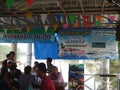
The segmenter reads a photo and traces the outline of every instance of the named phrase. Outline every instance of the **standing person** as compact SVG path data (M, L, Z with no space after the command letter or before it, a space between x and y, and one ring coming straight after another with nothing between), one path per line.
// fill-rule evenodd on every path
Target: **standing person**
M40 63L36 61L35 60L34 65L32 69L32 72L33 74L36 73L36 69L38 64Z
M5 73L8 72L7 61L9 60L10 54L7 54L6 57L6 59L2 61L2 65L1 72L0 80L3 78Z
M50 74L51 73L53 68L54 68L54 65L52 63L52 58L48 57L46 62L47 64L47 72Z
M39 63L37 67L38 67L37 72L37 74L42 80L40 88L40 90L55 90L55 87L53 82L50 78L50 77L46 75L47 69L46 70L46 65L43 63Z
M10 54L9 59L10 60L14 62L15 62L15 52L14 51L10 51L9 54Z

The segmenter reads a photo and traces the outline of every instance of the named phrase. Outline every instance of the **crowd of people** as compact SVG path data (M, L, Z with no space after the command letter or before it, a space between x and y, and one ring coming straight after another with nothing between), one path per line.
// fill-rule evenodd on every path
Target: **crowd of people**
M36 61L35 60L34 65L33 67L29 66L25 66L24 71L25 72L21 72L21 70L19 69L17 69L17 65L14 58L15 58L15 52L11 51L10 50L9 54L6 55L6 59L2 61L2 66L0 76L0 90L64 90L65 86L64 84L64 80L61 72L58 71L58 67L52 64L52 58L47 58L46 63L40 62L40 63Z

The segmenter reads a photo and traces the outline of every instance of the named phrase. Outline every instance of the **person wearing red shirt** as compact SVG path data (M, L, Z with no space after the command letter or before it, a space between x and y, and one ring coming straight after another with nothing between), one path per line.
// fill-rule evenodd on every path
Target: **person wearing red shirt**
M44 63L39 63L37 66L37 74L41 79L42 80L41 83L40 90L55 90L55 87L53 82L50 78L50 77L46 75L47 71L46 66Z

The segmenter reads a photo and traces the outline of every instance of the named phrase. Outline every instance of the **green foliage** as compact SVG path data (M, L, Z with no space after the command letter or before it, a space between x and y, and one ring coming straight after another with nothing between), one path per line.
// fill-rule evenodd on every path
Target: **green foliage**
M6 54L8 54L11 49L10 46L6 45L0 45L0 61L2 61L6 58Z

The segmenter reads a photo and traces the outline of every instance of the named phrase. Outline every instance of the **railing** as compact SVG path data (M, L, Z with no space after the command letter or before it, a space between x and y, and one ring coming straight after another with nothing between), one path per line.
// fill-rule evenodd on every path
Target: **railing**
M85 79L84 82L84 86L86 89L84 90L88 89L86 90L119 90L119 84L118 86L119 82L118 74L84 74ZM116 88L115 86L114 88L111 84L114 82L118 83L117 84ZM93 82L91 82L92 86L91 88L91 84L90 86L86 83L90 81L91 81ZM99 87L97 83L98 83L99 81L100 85ZM111 76L112 78L113 79L110 78ZM87 77L89 78L86 78ZM92 79L94 80L91 80Z

